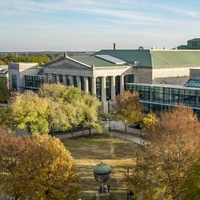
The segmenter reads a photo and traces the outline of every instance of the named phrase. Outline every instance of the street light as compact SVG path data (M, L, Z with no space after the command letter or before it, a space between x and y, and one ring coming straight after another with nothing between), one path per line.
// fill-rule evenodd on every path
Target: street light
M143 125L139 124L140 136L140 146L142 142L142 131L141 133L142 126Z

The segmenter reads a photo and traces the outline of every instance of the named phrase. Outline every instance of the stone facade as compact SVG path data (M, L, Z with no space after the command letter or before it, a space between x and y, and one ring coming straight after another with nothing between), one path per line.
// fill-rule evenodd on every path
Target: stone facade
M89 65L82 63L67 56L66 56L56 62L50 63L43 66L44 75L44 79L46 83L62 83L66 85L72 85L78 87L86 92L90 92L94 97L99 97L102 102L102 111L108 112L109 106L107 101L114 101L115 97L118 93L115 91L119 91L119 93L123 93L125 85L125 76L134 74L133 67L129 65L125 65L101 66L96 67L95 65ZM100 91L100 97L97 93L98 87ZM118 79L121 84L116 84ZM109 98L107 93L111 93ZM76 85L75 82L73 82L76 81ZM97 85L100 84L100 86Z
M37 75L37 74L41 69L38 68L38 64L36 63L9 63L8 67L9 73L9 86L10 90L14 91L23 92L24 90L25 81L24 78L25 75Z

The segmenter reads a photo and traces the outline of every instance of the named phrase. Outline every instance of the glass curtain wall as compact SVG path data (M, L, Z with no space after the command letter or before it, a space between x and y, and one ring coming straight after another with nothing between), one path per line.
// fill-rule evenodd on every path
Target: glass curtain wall
M17 91L17 76L16 75L12 75L11 77L12 83L12 91Z
M39 88L44 82L44 77L42 76L33 76L25 75L25 87L29 88L28 87L32 88L31 87L36 89L40 89Z
M170 107L176 105L183 104L187 106L191 107L195 110L200 110L200 90L198 89L178 88L173 88L167 87L146 85L126 84L126 90L134 91L138 91L140 96L140 101L144 103L145 105L145 109L147 112L151 112L151 111L155 112L159 112L165 110L167 110L169 106Z

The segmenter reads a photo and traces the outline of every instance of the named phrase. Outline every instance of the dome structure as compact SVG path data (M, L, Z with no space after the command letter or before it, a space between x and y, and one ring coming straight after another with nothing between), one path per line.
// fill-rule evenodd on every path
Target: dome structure
M93 171L96 182L97 181L101 183L107 182L109 180L111 171L111 167L107 164L102 162L98 164L94 167Z

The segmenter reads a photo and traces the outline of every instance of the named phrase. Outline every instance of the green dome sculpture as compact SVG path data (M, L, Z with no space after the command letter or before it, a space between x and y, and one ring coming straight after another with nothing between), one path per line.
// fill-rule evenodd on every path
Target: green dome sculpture
M103 183L109 180L111 171L111 169L109 165L105 163L102 162L98 164L94 167L93 171L94 175L96 181Z
M110 174L111 173L111 169L109 165L105 163L102 162L98 164L94 167L93 171L95 174L102 175Z

